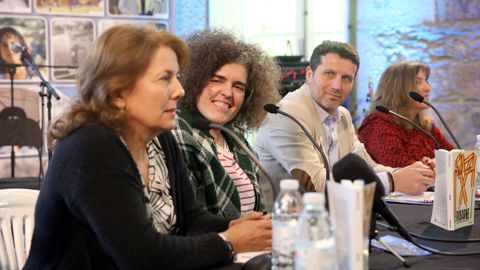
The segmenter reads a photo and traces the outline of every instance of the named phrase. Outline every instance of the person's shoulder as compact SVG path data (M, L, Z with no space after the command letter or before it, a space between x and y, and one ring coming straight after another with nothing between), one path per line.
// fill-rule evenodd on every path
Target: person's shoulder
M118 136L115 132L104 125L100 123L88 123L70 132L66 137L65 137L60 140L58 144L58 148L66 148L68 149L73 147L92 148L94 149L101 146L104 147L108 145L117 140L119 142L120 140Z
M309 95L305 85L293 91L288 93L279 101L278 105L281 110L297 116L307 112L310 116L310 112L315 110L314 102Z
M363 123L396 123L394 118L384 113L375 111L375 112L370 113L364 120Z
M339 106L338 109L339 112L342 117L347 116L350 118L351 118L351 114L349 110L346 108L342 106Z
M114 131L103 124L96 122L91 122L93 123L88 123L86 124L74 131L72 135L76 134L76 136L81 138L85 137L87 139L91 139L95 138L98 140L110 139L116 137L118 137L118 134L114 132Z
M402 128L398 125L397 125L394 119L388 115L380 112L371 112L362 122L362 123L359 128L359 133L366 131L367 129L384 128L388 127L391 128Z

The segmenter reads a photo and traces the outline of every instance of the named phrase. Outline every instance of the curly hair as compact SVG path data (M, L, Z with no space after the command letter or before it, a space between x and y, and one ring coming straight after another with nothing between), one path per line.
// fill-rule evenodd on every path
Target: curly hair
M151 27L129 25L125 24L114 26L103 33L96 41L88 53L77 74L77 85L78 95L77 99L64 114L51 125L48 136L49 144L53 147L53 143L75 129L91 121L99 121L114 130L119 131L127 120L123 109L116 106L111 99L112 94L127 90L133 89L137 81L146 71L151 61L151 57L159 47L164 46L171 48L175 53L181 70L188 60L188 46L177 37L167 32L163 32Z
M280 97L278 90L280 86L280 70L278 65L273 58L270 57L255 45L245 43L244 41L238 39L232 34L223 30L216 29L212 30L195 31L185 39L191 51L190 60L181 75L180 81L186 92L186 96L180 102L180 107L192 111L197 111L196 104L200 95L216 72L224 65L232 63L239 63L246 67L248 74L245 99L240 110L237 114L227 125L231 126L241 131L248 131L258 128L266 115L266 111L262 107L268 103L276 103Z
M371 104L371 111L374 111L377 105L382 105L402 115L407 115L416 102L409 97L409 92L416 89L416 77L420 71L424 71L427 81L430 75L430 70L429 66L422 62L406 61L402 61L393 64L386 69L381 76L379 83ZM432 118L422 111L412 120L426 130L430 130L432 125ZM412 129L412 126L404 121L397 121L397 123L405 129Z

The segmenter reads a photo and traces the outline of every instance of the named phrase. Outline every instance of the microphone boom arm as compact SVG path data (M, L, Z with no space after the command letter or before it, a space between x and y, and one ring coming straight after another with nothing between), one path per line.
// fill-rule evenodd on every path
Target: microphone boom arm
M391 114L400 119L409 123L413 126L419 131L426 135L427 136L433 141L435 145L435 149L440 149L439 143L438 142L430 133L426 131L415 123L407 118L383 106L379 105L375 108L379 111L386 114Z
M433 109L448 132L455 143L458 149L462 149L459 143L456 138L453 134L449 127L441 115L438 111L432 104L425 100L423 100L423 103L427 104L429 107Z
M281 114L289 118L295 122L303 131L304 133L310 140L321 154L322 158L324 161L324 165L326 172L326 180L329 181L330 179L330 172L329 167L327 162L328 160L326 156L321 147L306 129L296 118L286 113L281 110L277 110L277 113Z

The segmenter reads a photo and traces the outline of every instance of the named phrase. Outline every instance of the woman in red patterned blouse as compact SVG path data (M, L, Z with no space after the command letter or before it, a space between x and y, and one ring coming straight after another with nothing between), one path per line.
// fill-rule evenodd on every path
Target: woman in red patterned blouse
M403 167L411 164L418 160L422 160L429 165L434 166L434 152L435 146L432 140L405 121L400 121L392 116L380 112L372 111L364 120L358 131L360 141L364 143L366 149L373 159L381 164L393 167ZM416 123L431 134L438 142L441 149L450 150L454 148L445 138L441 132L434 124L431 118L423 112L429 108L426 104L413 101L409 96L409 92L415 90L428 101L431 86L428 82L430 69L426 64L419 62L402 61L394 64L385 70L380 79L379 84L372 103L372 108L381 105L400 114Z

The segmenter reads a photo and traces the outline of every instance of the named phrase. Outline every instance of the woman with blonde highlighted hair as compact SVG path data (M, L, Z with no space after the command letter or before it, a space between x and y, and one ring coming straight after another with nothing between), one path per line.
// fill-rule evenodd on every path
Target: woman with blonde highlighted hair
M78 75L78 97L69 110L52 124L49 134L49 141L55 145L53 156L40 192L35 211L35 225L30 252L24 269L205 269L231 262L235 252L267 250L271 248L271 222L258 216L235 220L218 217L202 209L193 198L193 192L184 172L184 167L177 144L169 131L175 127L177 103L184 93L177 76L188 60L188 49L185 43L171 34L147 27L128 25L118 25L109 29L101 35L88 53ZM156 142L158 151L153 156L151 150ZM156 170L152 170L154 162L162 165Z
M426 104L417 102L410 98L409 93L414 90L428 101L431 87L428 81L430 74L430 67L423 62L402 61L392 65L385 70L380 79L377 90L373 98L372 111L364 120L358 131L359 138L364 144L367 151L375 161L381 164L393 167L402 167L407 166L421 159L429 165L434 166L433 160L435 145L431 138L414 128L411 124L380 112L373 111L377 105L381 105L390 109L411 120L428 132L439 142L441 149L452 150L453 146L447 141L442 133L434 124L432 120L424 111L429 108Z

